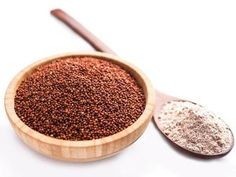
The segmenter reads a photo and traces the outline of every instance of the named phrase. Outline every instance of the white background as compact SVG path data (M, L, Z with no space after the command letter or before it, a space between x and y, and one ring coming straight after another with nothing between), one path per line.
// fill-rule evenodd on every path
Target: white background
M0 177L31 177L54 176L58 177L67 176L81 176L86 177L90 176L105 177L128 176L145 177L154 176L177 177L202 177L206 176L223 177L232 177L236 175L236 147L224 158L209 160L204 160L183 154L168 144L151 122L141 138L135 143L116 156L105 160L84 164L63 162L47 158L31 150L17 138L7 119L3 105L4 93L9 82L20 70L36 60L55 54L66 52L85 50L92 50L89 45L49 14L50 10L58 7L62 8L72 15L99 37L117 53L123 58L141 68L151 80L156 88L166 93L182 98L189 99L206 106L211 110L222 116L236 134L236 115L235 111L236 87L236 66L235 62L236 56L236 1L205 0L191 1L187 0L141 1L136 0L132 1L123 0L115 1L108 0L93 1L89 0L83 1L60 1L56 0L38 1L0 1L0 115Z

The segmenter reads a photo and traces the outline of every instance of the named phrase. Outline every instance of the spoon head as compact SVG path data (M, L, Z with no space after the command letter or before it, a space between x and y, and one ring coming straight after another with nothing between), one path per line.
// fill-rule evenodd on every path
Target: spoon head
M159 101L158 107L156 109L154 113L154 121L157 127L164 136L172 143L183 150L199 157L206 158L214 158L223 156L230 152L234 145L234 139L233 134L231 130L227 124L225 124L223 120L200 105L190 101L180 99L166 95L157 92L157 102ZM213 132L208 132L205 122L205 118L208 120L208 124ZM213 143L209 143L210 151L207 150L204 143L207 143L209 138ZM222 135L221 130L225 132L225 137L218 136L214 134L219 132L219 135ZM223 138L227 139L226 140L227 144L222 143L220 140ZM223 125L221 129L217 130L218 124ZM181 106L183 109L183 105L186 107L185 110L181 110ZM190 113L184 115L184 113L190 110ZM196 110L191 110L191 108L196 108ZM214 148L219 148L215 150ZM221 148L223 149L221 152ZM179 107L176 106L180 105Z

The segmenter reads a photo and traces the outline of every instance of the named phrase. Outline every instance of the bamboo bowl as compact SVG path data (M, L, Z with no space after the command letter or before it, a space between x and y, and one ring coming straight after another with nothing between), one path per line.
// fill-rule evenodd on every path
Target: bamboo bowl
M43 154L52 158L69 161L78 161L82 162L91 161L102 159L113 155L117 153L137 140L142 134L146 128L153 114L154 109L155 105L155 94L154 90L146 76L138 69L132 65L127 63L116 56L109 54L97 52L89 52L85 53L79 52L81 53L68 53L60 55L49 57L34 63L24 69L19 73L15 77L11 82L8 87L5 96L5 109L10 122L16 133L23 141L25 143L33 149ZM33 70L40 65L47 64L53 60L58 59L66 56L88 56L101 58L101 59L110 61L120 66L131 74L135 78L142 88L143 88L146 100L146 105L143 114L139 117L137 121L127 128L122 131L112 135L102 138L93 140L75 141L63 140L50 137L40 133L32 129L26 125L20 119L17 115L14 108L14 100L17 89L23 79L30 75Z

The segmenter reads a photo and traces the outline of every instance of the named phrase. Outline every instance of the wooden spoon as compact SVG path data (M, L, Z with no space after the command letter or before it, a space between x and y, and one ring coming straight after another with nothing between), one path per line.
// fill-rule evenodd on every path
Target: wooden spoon
M96 50L116 55L113 51L100 40L89 31L86 28L73 18L67 14L67 13L60 9L56 9L51 11L51 14L60 20L73 30L75 32L78 34L84 39ZM163 128L158 118L160 113L162 109L165 104L171 101L187 101L191 103L193 103L193 102L186 100L167 95L156 90L156 107L154 115L154 123L155 121L157 127L164 136L174 145L179 148L180 148L186 152L188 152L199 157L206 158L220 157L230 152L233 147L234 143L234 139L232 131L230 130L232 135L232 139L230 147L228 150L221 153L207 154L197 152L189 150L182 146L181 146L173 141L164 133Z

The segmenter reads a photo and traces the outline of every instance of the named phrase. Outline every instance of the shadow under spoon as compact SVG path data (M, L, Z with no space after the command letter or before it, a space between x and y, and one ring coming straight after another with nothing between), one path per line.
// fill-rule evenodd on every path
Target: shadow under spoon
M225 155L230 152L234 145L234 139L233 134L231 130L228 125L224 123L222 119L212 113L208 111L202 106L190 101L170 96L156 90L156 109L154 115L154 121L157 127L160 131L168 140L179 148L185 151L202 158L212 158L221 157ZM92 46L95 50L112 54L116 55L112 50L99 39L89 31L81 24L61 9L56 9L51 11L51 14L57 18L65 24L80 36ZM215 134L220 132L226 137L220 137ZM207 128L211 128L214 135L210 134ZM221 125L223 126L219 131L215 129ZM208 144L210 150L207 150L206 143ZM225 142L221 142L222 138L225 139ZM206 142L210 139L213 142ZM204 142L205 146L201 147L201 146ZM208 139L203 139L208 136ZM223 148L222 152L220 148Z

